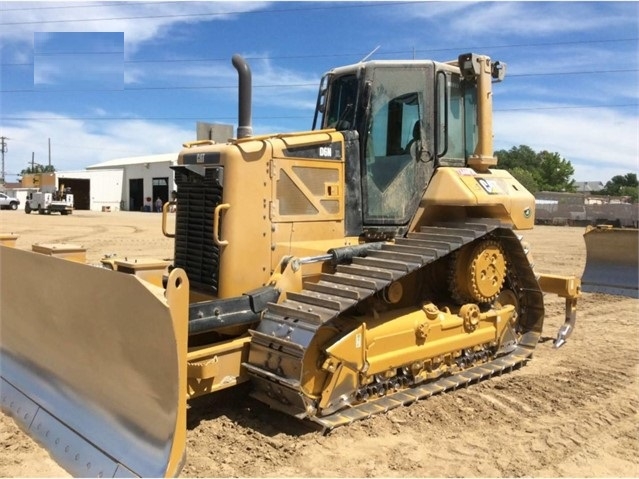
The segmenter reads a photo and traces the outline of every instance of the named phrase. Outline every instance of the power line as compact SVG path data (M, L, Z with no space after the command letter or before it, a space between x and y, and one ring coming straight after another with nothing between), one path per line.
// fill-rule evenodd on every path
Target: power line
M236 89L238 85L229 85L179 86L158 86L115 88L81 89L52 89L54 88L0 90L0 93L58 93L81 92L113 92L156 91L193 90L209 90ZM511 74L508 75L509 78L518 78L544 76L585 75L614 74L635 72L639 72L639 69L618 69L616 70L597 70L583 71L561 72L546 72ZM317 82L311 83L273 84L254 85L253 88L302 88L317 87Z
M102 92L157 91L188 90L210 90L233 89L237 89L237 85L208 85L206 86L161 86L139 87L124 88L100 89L31 89L9 90L0 90L0 93L22 93L26 92L35 93L47 93L92 92ZM318 83L312 83L288 84L253 85L253 88L296 88L317 87Z
M40 117L36 118L32 117L21 117L3 116L1 120L18 121L61 121L72 120L95 121L168 121L201 120L202 118L211 117L209 112L199 116L177 117ZM587 109L612 108L638 108L639 104L608 104L606 105L569 105L538 107L506 108L497 108L492 111L496 112L519 111L554 110ZM252 118L255 120L309 119L309 115L290 115L288 116L256 116ZM215 121L228 120L232 121L238 119L235 117L219 117L215 116Z
M470 47L452 47L433 49L416 50L416 53L428 52L451 51L467 51L475 49L480 49L485 50L490 49L513 48L518 48L544 46L557 46L579 44L606 43L627 42L636 42L639 38L628 38L624 39L614 39L592 40L555 41L551 42L531 43L508 44L500 45L491 45Z
M86 22L126 20L137 20L171 18L180 18L207 17L254 14L299 12L302 11L306 12L322 10L332 10L354 8L365 8L411 4L428 3L425 1L420 1L416 2L408 1L406 2L376 2L365 4L333 5L329 6L304 8L298 7L294 8L254 10L255 11L240 11L224 12L206 13L206 12L186 14L146 15L132 16L114 17L50 20L43 20L19 22L6 22L0 23L3 26L28 25L40 24Z
M639 69L619 69L617 70L601 70L585 71L563 72L552 72L530 73L512 74L506 75L509 77L521 77L544 76L569 75L594 74L623 73L635 72L639 71Z
M172 4L184 3L181 1L169 1L147 2L134 2L130 3L117 1L119 2L106 3L100 4L96 3L81 5L44 6L38 7L30 7L7 9L0 9L0 12L32 11L45 10L77 9L96 8L116 6L123 7L145 5Z
M62 147L66 149L92 150L104 151L108 151L122 153L130 153L130 150L125 150L112 148L98 147L85 146L71 145L69 144L56 142L56 147ZM18 143L31 145L34 144L30 141L21 140L17 140L13 139L14 143Z
M33 55L36 56L52 56L75 55L81 56L84 55L110 55L117 54L124 55L125 52L121 50L117 51L94 51L72 52L57 52L51 51L53 52L48 51L44 52L34 52ZM33 66L33 62L29 64Z
M639 104L615 104L611 105L577 105L569 106L571 105L561 106L535 107L510 108L498 109L494 109L493 112L504 111L523 111L546 110L552 110L575 109L582 109L605 108L624 108L639 107Z
M32 117L18 117L2 116L2 120L21 121L33 120L54 121L79 120L100 121L136 121L140 120L167 121L200 120L210 116L210 112L200 116L176 117L40 117L36 118ZM254 116L253 120L291 119L301 119L299 118L309 119L309 115L295 115L293 116ZM236 120L236 117L217 117L216 115L215 120Z
M602 43L635 42L639 41L639 37L633 38L590 40L514 44L452 47L437 49L403 50L380 52L376 54L385 56L394 55L411 55L414 53L427 53L449 51L469 51L511 48L538 47ZM250 56L244 57L248 60L284 60L353 57L360 58L369 52L352 52L350 53L323 53L308 55L281 55L259 56ZM123 60L123 64L158 63L178 63L201 62L228 62L229 57L215 57L211 58L157 59L143 59ZM21 62L19 63L1 63L0 66L33 66L33 62ZM90 53L101 54L102 52L66 52L62 53L45 53L50 55L63 54L79 54ZM120 53L122 52L103 52L105 53Z
M245 60L279 60L310 59L325 58L352 57L361 58L367 53L328 53L326 54L302 55L255 56L245 56ZM123 60L124 64L159 63L178 63L201 62L229 62L229 57L220 57L218 58L203 58L173 59L165 59ZM19 63L0 63L0 66L33 66L34 62L21 62ZM384 53L387 54L405 54L409 51L397 51ZM68 52L67 54L74 54L74 52Z

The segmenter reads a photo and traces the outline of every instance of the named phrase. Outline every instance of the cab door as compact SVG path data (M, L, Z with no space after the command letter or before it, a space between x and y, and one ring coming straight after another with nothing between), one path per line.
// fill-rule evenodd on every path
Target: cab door
M369 229L378 226L385 230L401 234L417 209L422 193L432 175L434 166L433 143L433 123L434 77L432 64L420 63L419 65L407 64L373 65L366 73L366 80L370 88L369 112L366 119L365 136L362 155L362 179L363 219L364 227Z

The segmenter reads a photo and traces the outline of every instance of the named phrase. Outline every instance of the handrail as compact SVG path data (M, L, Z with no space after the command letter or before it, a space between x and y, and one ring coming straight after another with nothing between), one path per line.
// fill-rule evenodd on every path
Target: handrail
M228 241L220 239L219 234L219 230L221 211L229 209L231 205L227 203L223 204L219 204L214 211L213 226L213 240L215 244L219 247L228 245Z
M164 236L169 238L173 238L175 237L175 233L168 233L166 227L167 214L169 210L170 207L177 204L177 202L175 201L172 201L164 203L162 210L162 232Z

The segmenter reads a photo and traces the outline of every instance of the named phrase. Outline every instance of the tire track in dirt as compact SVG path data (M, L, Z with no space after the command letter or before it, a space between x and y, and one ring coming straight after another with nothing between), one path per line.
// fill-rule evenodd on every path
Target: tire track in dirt
M89 237L94 236L103 235L108 232L108 228L104 226L86 226L82 227L86 231L72 235L60 237L56 238L55 243L64 243L81 242Z

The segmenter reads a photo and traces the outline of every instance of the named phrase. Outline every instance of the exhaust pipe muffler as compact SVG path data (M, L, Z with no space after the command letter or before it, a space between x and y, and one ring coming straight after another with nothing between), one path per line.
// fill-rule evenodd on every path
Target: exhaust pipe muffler
M252 78L251 71L248 64L241 55L235 54L232 58L232 63L238 73L239 78L238 95L238 118L237 139L253 136L251 115L252 101Z

